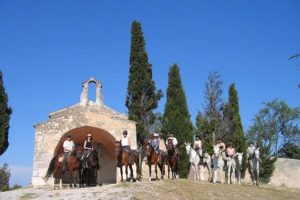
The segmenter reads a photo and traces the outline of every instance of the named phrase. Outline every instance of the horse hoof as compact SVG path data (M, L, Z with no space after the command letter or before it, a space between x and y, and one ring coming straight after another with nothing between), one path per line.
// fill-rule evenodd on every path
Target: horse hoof
M148 180L151 181L151 177L149 177Z

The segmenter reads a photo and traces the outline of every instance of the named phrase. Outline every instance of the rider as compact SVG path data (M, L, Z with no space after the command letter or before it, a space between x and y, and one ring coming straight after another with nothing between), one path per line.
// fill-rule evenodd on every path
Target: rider
M224 150L225 152L225 144L221 138L219 138L218 141L217 145L223 153Z
M253 154L255 150L255 146L253 142L251 141L250 140L249 145L247 149L247 158L248 160L251 159L250 156L253 155Z
M228 157L232 158L235 154L235 149L234 149L232 144L228 144L228 146L226 150L226 153Z
M87 133L87 137L85 141L84 142L84 152L82 156L81 160L85 160L93 150L93 142L92 135L90 132L88 135Z
M173 148L174 146L175 150L178 143L177 139L175 138L173 134L169 134L167 139L166 140L166 144L167 146L169 141L172 142Z
M158 135L159 137L158 133L153 133L153 136L150 143L152 147L157 154L159 154L160 150L159 151L159 146L160 140L159 142Z
M200 158L202 157L202 141L200 137L201 136L196 136L195 139L194 145L193 146L194 150L195 150Z
M64 155L62 169L62 173L64 173L66 168L67 160L69 157L71 153L75 148L74 142L71 139L71 134L68 133L66 136L66 139L63 144Z
M131 142L129 138L128 136L127 138L128 133L125 129L123 132L123 136L121 140L121 144L123 148L124 149L128 152L130 152L131 148L130 149L131 143Z

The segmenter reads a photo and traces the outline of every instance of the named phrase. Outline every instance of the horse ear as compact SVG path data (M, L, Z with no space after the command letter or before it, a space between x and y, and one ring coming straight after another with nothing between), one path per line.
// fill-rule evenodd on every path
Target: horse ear
M241 154L242 156L244 152L241 152Z
M260 149L260 147L257 147L259 148L255 149L259 151Z

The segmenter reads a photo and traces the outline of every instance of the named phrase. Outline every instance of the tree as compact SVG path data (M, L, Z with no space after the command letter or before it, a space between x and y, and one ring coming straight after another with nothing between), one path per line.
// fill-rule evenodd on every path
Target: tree
M8 167L8 164L5 163L2 168L1 166L0 169L0 191L7 191L9 188L9 183L10 175L11 177L10 171Z
M129 119L137 122L137 140L140 145L149 131L148 130L151 125L155 120L155 116L152 111L158 107L158 101L162 98L162 93L160 90L156 91L155 83L152 79L152 65L148 61L148 56L145 50L145 43L140 22L134 21L131 28L131 38L130 61L129 79L128 83L126 101L126 106L128 109L128 117Z
M276 98L275 100L265 103L263 108L255 115L254 124L250 128L247 134L247 138L256 142L261 148L262 170L261 178L268 181L273 172L274 167L274 163L276 159L279 155L279 150L287 144L296 144L299 138L300 132L298 125L300 117L300 107L291 108L283 101L278 101ZM275 157L275 159L272 158Z
M289 60L297 58L297 59L300 58L300 53L294 55L290 57L289 56ZM300 88L300 84L298 84L299 89Z
M208 79L206 83L205 84L205 105L204 109L205 111L205 115L208 118L211 129L209 130L212 132L207 134L212 134L212 139L214 144L216 143L216 139L220 137L223 137L224 132L222 127L222 114L221 112L224 104L221 96L223 91L222 86L223 82L220 77L220 75L216 72L211 72L208 77Z
M202 137L203 147L203 152L205 152L211 155L214 153L213 150L213 143L212 128L209 122L209 120L207 116L205 116L200 112L199 111L196 117L196 124L195 135Z
M3 82L3 79L1 69L0 71L0 117L0 156L5 152L9 145L8 138L9 131L10 125L9 127L10 116L12 112L12 110L8 105L8 96L7 96Z
M186 100L185 93L182 86L179 68L175 63L169 70L168 78L167 99L163 116L162 133L165 139L169 133L173 133L176 138L177 138L179 143L187 142L191 142L193 133L193 126L190 120L190 116L187 105ZM180 159L179 166L179 177L187 177L189 170L189 159L185 149L183 145L179 146Z
M232 143L238 152L242 152L246 153L246 141L241 120L239 109L238 94L234 84L231 84L229 88L228 102L225 108L225 114L224 118L226 118L226 122L228 127L227 135L226 133L224 140L227 143ZM243 163L243 167L242 165L243 172L246 168L246 161L244 158Z
M300 159L300 147L298 145L291 143L287 143L282 146L282 147L278 152L278 156L283 158Z

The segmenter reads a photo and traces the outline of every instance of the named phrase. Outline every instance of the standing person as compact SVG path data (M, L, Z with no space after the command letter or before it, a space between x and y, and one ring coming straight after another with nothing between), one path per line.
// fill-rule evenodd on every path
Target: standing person
M202 157L202 141L200 137L201 136L196 136L195 141L193 146L194 150L195 150L200 158Z
M71 153L75 148L74 142L71 139L71 134L68 133L66 136L66 139L63 144L64 154L64 156L62 168L62 173L64 173L66 169L66 167L67 161Z
M232 158L235 154L235 150L232 144L229 144L226 150L226 153L228 157Z
M150 143L152 147L157 154L159 154L160 150L159 151L159 146L160 140L159 142L158 135L159 137L158 133L153 133L153 135Z
M121 140L121 144L123 148L124 149L128 152L130 152L131 148L131 142L128 136L128 132L125 130L123 132L123 136Z
M84 142L84 152L82 156L82 160L85 160L93 150L93 143L92 134L90 133L88 134L87 135L86 140Z

